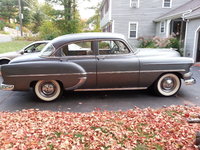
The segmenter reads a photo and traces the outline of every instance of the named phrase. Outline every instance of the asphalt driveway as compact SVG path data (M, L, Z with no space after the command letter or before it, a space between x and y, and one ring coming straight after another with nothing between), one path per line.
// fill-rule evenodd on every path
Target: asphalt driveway
M109 110L117 111L118 110L126 110L134 108L136 106L142 108L152 107L153 108L159 108L164 106L177 105L192 105L192 106L196 105L200 106L200 67L192 67L192 72L194 73L194 77L197 81L197 84L190 86L184 86L184 82L180 91L176 96L168 98L154 96L150 92L146 91L124 91L90 92L64 92L63 96L60 100L48 103L37 100L32 92L22 92L4 91L0 91L0 111L13 111L25 109L35 109L46 110L59 111L82 112L88 112L92 111L96 109ZM2 80L0 77L0 83Z

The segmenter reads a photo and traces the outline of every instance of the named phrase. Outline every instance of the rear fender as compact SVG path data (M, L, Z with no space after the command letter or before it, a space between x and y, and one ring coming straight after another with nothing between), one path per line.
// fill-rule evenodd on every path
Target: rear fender
M79 65L72 62L49 61L48 61L42 61L38 62L28 62L22 63L10 64L2 66L2 76L5 84L11 84L15 85L15 89L13 90L28 90L30 86L30 85L33 81L44 80L55 80L60 81L65 89L69 89L72 90L77 88L83 85L87 79L85 70Z

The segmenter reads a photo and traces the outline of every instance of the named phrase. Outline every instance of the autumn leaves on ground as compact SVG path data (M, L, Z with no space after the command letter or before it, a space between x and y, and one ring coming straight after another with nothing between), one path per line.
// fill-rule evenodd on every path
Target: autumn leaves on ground
M23 150L30 149L47 149L52 150L52 149L87 150L143 150L149 149L162 150L166 149L169 150L181 149L190 150L195 149L194 143L195 139L195 132L200 130L200 125L196 124L187 124L187 118L194 118L198 116L200 111L200 107L172 106L170 107L156 110L148 108L149 109L143 109L135 108L126 112L120 111L116 112L102 111L99 110L94 112L88 113L50 112L52 111L25 110L13 113L7 112L0 112L0 149L19 149Z

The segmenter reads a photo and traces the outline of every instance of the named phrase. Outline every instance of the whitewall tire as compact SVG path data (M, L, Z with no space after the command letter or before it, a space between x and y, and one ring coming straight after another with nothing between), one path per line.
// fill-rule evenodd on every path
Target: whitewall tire
M59 98L62 92L62 90L60 84L56 81L54 80L48 81L41 80L37 82L34 88L34 91L37 97L41 100L46 101L48 102L53 101Z
M179 90L181 86L181 82L180 78L176 75L171 73L167 73L167 74L162 75L157 81L154 85L154 91L159 95L168 97L171 96L175 95Z

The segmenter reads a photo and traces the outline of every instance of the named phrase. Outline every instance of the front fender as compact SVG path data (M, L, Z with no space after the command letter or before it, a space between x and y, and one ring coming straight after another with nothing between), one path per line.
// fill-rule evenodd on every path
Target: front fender
M10 64L2 66L2 76L4 80L3 84L10 84L15 85L15 89L13 90L27 90L30 88L30 84L34 81L43 80L56 80L62 82L64 88L67 89L72 89L72 90L79 87L85 83L86 79L86 73L84 69L79 65L72 62L48 61L39 61L37 62L27 62L12 64Z

